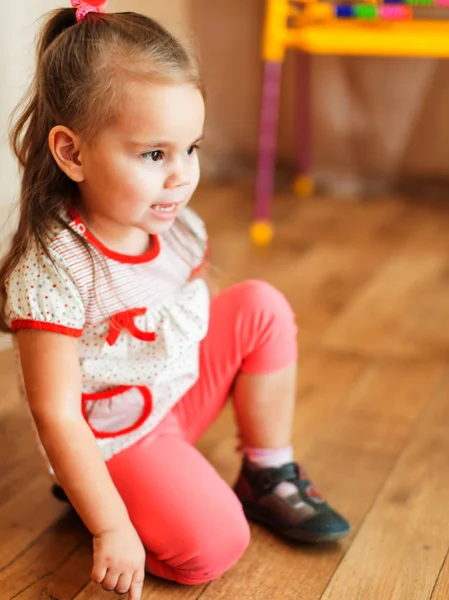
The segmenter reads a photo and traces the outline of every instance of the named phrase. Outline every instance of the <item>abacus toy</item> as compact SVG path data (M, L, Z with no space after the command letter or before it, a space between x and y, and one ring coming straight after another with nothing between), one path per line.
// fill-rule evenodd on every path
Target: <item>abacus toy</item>
M277 128L282 66L287 49L296 49L299 54L300 97L296 103L298 111L298 120L301 124L301 136L297 141L297 174L294 185L295 192L300 196L313 196L314 182L311 175L310 84L310 58L311 54L376 56L427 57L449 58L449 46L449 16L449 0L366 0L333 2L317 0L266 0L266 9L263 44L264 70L254 220L251 229L251 235L255 244L264 245L270 243L273 232L270 218L275 167Z

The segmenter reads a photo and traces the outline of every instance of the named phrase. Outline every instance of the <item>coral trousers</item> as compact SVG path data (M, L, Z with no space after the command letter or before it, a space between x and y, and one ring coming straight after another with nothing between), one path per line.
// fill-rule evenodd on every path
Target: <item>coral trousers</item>
M249 542L249 528L239 501L232 490L194 445L218 414L232 391L233 383L239 372L257 375L268 374L285 368L296 360L297 351L295 318L290 306L282 294L268 284L260 281L246 281L229 288L211 300L209 331L200 348L200 377L196 383L163 420L149 435L112 458L107 464L112 479L127 507L131 519L147 551L147 570L156 576L186 584L199 584L216 578L229 569L243 554Z

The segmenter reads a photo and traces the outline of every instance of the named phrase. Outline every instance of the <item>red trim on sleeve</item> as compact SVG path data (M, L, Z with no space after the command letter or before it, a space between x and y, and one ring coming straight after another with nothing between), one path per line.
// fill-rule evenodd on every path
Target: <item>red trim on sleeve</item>
M82 394L82 413L86 421L94 434L95 437L101 439L112 438L133 432L141 426L151 414L153 406L152 395L149 389L144 386L121 386L115 389L89 394ZM94 402L112 398L123 393L134 387L139 390L143 398L144 403L142 413L135 423L122 430L109 432L105 431L98 431L90 424L86 406L86 402Z
M140 264L149 262L155 259L160 254L160 242L157 235L149 235L151 244L150 250L143 254L135 256L116 252L108 248L99 240L94 235L85 225L73 204L69 211L69 216L73 221L76 231L92 243L102 254L111 259L122 263L135 264Z
M72 337L81 337L84 329L77 329L51 323L32 320L14 320L11 325L12 331L17 331L23 329L31 329L55 332L56 333L60 333Z

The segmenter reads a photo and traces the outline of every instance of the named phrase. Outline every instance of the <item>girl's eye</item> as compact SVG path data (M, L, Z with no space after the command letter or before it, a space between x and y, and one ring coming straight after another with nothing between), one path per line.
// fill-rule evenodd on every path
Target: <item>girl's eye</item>
M187 151L187 153L190 157L195 151L199 150L199 146L198 145L194 145L190 147L189 147Z
M147 152L142 155L146 160L154 162L159 162L164 159L164 154L161 150L157 150L155 151Z

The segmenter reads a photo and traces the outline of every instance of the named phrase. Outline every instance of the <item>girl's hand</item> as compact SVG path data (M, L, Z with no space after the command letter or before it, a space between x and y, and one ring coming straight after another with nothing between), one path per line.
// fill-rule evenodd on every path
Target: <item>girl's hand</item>
M101 584L104 590L113 591L119 594L125 594L129 591L129 600L140 600L145 574L145 550L134 528L131 523L115 530L111 530L94 536L93 542L94 554L94 563L92 573L92 581Z

